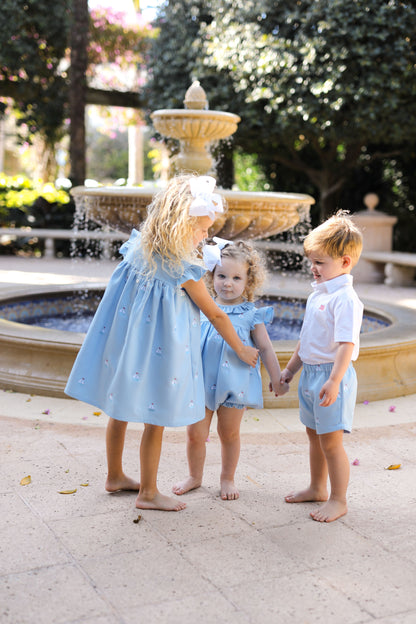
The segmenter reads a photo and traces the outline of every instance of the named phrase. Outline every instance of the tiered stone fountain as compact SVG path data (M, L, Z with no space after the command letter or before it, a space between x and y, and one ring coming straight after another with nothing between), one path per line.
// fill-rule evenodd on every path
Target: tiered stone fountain
M209 110L205 93L197 80L187 91L184 102L185 109L165 109L155 111L151 116L155 129L164 136L179 139L180 151L172 160L170 174L192 171L202 175L207 173L215 175L212 158L208 150L210 143L230 136L236 131L240 117L232 113ZM287 230L293 227L307 215L314 200L311 196L302 194L263 192L244 192L219 189L227 205L226 213L217 219L210 230L210 235L217 235L231 240L238 237L253 239L266 238ZM103 187L92 188L77 187L72 190L78 209L90 219L103 226L129 233L133 227L137 227L145 217L147 208L154 194L160 187Z

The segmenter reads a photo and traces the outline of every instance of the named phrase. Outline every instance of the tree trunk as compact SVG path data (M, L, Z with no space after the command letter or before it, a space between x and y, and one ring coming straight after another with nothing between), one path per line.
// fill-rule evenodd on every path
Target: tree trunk
M217 183L219 187L226 189L231 189L234 182L233 148L230 141L220 141L217 149L216 149L214 154Z
M69 92L70 130L70 178L73 186L83 185L86 177L86 155L85 120L86 90L87 50L89 23L88 0L72 0L71 52L70 83Z
M319 189L320 193L319 203L320 215L320 222L324 221L334 214L335 214L338 208L339 193L338 189L336 192L328 192L328 189Z

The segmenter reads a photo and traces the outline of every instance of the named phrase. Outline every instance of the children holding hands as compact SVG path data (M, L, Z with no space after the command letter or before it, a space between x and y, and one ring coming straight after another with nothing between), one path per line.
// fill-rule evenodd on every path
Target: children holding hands
M164 427L187 426L187 455L190 475L172 488L177 496L201 486L210 424L216 410L222 457L220 488L222 500L235 500L240 496L234 480L240 452L240 425L246 407L263 407L259 355L270 377L269 389L277 396L286 393L295 374L303 367L299 384L300 419L306 427L310 448L310 486L286 496L286 502L325 501L311 516L315 521L330 522L347 513L346 495L349 478L349 462L343 446L343 433L351 431L357 384L356 375L351 362L357 358L363 307L352 286L351 270L358 261L362 247L362 235L344 212L332 217L305 237L304 246L315 279L313 292L308 299L299 342L283 373L265 326L273 317L272 307L255 307L254 300L265 279L264 263L250 242L217 240L217 247L206 246L206 257L215 255L207 274L196 252L223 207L221 196L214 192L215 180L209 176L181 175L170 180L166 188L154 197L139 233L134 229L129 240L119 250L124 257L113 273L73 367L65 390L67 394L102 409L109 417L106 436L108 474L105 487L107 491L130 490L137 492L136 508L178 511L187 506L180 500L160 493L156 484ZM124 473L122 458L128 421L144 423L140 449L140 482ZM327 491L328 474L331 486L329 499Z

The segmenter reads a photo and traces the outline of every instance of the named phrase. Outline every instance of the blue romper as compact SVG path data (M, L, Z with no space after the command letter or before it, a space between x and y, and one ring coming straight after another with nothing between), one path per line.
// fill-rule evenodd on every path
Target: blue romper
M124 258L113 273L73 367L65 391L68 395L98 407L117 420L175 427L194 423L204 418L204 393L200 347L200 310L180 286L188 280L199 281L206 270L201 266L185 262L180 275L172 275L162 264L160 258L156 258L157 268L153 275L143 275L140 270L143 263L140 245L140 233L133 229L130 239L119 249Z
M215 411L220 406L242 408L246 407L263 408L262 385L259 360L254 368L243 362L222 338L204 315L201 314L201 348L204 374L205 394L205 403L209 410ZM254 346L250 333L257 324L272 322L274 312L272 307L256 308L253 302L245 302L237 305L218 305L222 310L227 313L238 335L244 344Z

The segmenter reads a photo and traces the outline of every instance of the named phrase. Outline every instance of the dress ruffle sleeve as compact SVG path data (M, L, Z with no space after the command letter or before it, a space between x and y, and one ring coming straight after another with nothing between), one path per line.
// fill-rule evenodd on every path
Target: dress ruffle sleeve
M263 323L266 324L270 324L273 320L274 314L274 310L272 306L264 306L266 307L256 308L255 311L252 322L251 329L254 329L255 325Z
M135 245L139 242L140 237L140 233L135 229L133 229L131 233L130 238L122 244L119 250L119 253L124 256L128 255L127 254L133 247Z
M206 271L206 269L202 266L194 264L188 264L188 262L185 266L184 271L180 279L180 281L182 284L189 280L198 281L200 280Z

